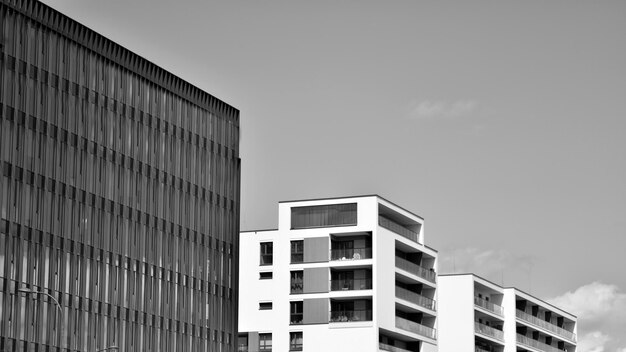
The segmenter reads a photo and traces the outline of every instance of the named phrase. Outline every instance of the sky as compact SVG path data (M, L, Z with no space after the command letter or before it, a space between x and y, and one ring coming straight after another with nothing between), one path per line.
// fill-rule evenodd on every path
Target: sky
M626 109L626 1L351 1L275 1L45 0L51 6L241 110L241 145L242 172L241 227L245 230L276 228L278 201L284 200L377 194L425 218L426 244L439 250L439 272L472 272L505 286L513 286L561 306L579 317L579 352L626 352Z

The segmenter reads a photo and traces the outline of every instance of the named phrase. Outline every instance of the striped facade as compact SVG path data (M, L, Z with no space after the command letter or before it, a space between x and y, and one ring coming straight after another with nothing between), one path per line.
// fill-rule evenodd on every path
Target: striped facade
M52 9L36 1L0 0L0 263L0 351L95 351L116 345L119 351L234 351L237 335L238 244L240 195L239 111Z

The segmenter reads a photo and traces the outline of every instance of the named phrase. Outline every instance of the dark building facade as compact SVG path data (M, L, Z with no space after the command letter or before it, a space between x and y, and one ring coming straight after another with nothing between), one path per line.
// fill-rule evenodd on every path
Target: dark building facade
M237 331L238 244L240 195L239 111L43 4L35 1L0 0L0 280L0 351L95 351L116 346L119 351L235 351Z

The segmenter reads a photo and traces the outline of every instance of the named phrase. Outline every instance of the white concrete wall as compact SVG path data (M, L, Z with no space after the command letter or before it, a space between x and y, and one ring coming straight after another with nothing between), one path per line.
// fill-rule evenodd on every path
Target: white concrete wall
M474 352L474 295L473 291L474 283L472 275L460 275L456 276L438 276L438 301L439 341L439 352Z

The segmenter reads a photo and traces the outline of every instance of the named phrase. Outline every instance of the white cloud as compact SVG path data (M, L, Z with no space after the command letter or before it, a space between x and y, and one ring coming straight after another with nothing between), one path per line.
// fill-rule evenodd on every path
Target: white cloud
M621 292L619 288L615 285L593 282L549 300L553 304L578 316L578 327L579 345L578 352L626 352L626 348L622 347L626 342L626 336L622 336L626 330L626 293Z
M578 351L583 352L604 352L606 349L606 345L610 340L609 336L599 331L595 331L586 334L579 338L578 345Z
M410 109L410 117L418 119L451 118L454 118L469 115L476 111L479 105L475 100L465 99L467 100L458 100L453 102L439 101L434 101L426 100L412 103Z

